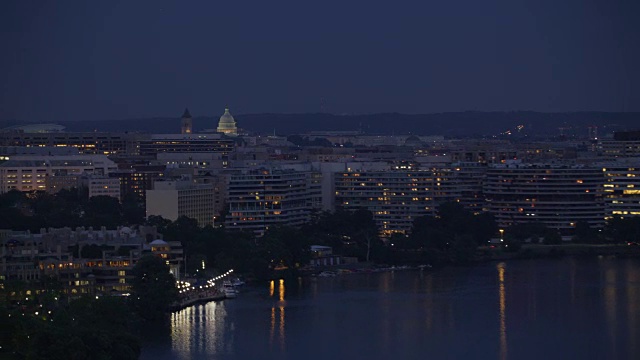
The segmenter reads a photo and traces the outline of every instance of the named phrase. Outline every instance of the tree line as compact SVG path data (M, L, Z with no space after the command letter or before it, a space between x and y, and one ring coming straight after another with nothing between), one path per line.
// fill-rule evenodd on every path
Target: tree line
M27 230L38 233L41 228L58 227L69 227L73 228L81 226L99 228L103 226L114 228L124 225L133 225L145 223L145 211L139 199L133 195L125 197L121 203L119 199L108 196L94 196L89 198L87 188L72 188L70 189L63 189L54 194L43 192L22 192L14 190L0 195L0 229Z

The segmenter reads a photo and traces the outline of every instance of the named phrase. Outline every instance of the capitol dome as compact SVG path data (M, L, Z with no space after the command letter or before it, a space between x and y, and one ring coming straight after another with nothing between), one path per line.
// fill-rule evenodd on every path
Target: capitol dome
M220 117L217 129L217 132L223 133L229 135L237 135L237 131L236 122L232 115L230 113L228 108L225 108L224 114Z
M419 147L423 145L422 141L417 136L413 135L411 135L405 139L404 145L406 146L413 147Z

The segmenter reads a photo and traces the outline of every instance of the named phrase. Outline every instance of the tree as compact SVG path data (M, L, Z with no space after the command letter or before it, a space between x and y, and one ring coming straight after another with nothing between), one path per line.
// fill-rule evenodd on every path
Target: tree
M37 359L86 359L90 358L103 359L137 359L140 354L140 340L132 334L134 317L122 298L104 297L96 299L89 296L75 300L67 305L63 303L53 307L36 307L41 312L36 316L32 308L26 315L22 309L11 310L0 306L0 318L3 324L0 339L3 345L0 351L15 354L16 358Z
M306 265L310 259L310 244L307 238L298 230L290 227L282 226L269 229L265 235L258 241L260 249L269 260L275 265L279 265L291 268L295 268Z
M561 236L557 230L553 229L546 229L545 233L544 234L543 243L547 245L554 245L561 244L562 240Z
M548 228L543 223L537 222L530 222L524 223L515 224L506 229L505 234L505 240L511 240L516 241L522 243L529 239L534 243L539 242L539 239L543 238L547 232Z
M162 318L165 312L173 303L177 298L177 291L175 279L169 271L169 268L164 259L154 255L145 255L137 262L132 270L133 277L132 282L132 291L131 296L133 308L143 319L150 320L157 320Z
M131 225L136 225L143 224L145 219L145 212L144 207L139 196L133 193L128 193L123 197L122 204L122 212L124 224Z
M321 213L313 223L302 228L306 238L310 239L310 244L316 244L329 246L333 247L334 252L349 256L354 256L366 261L385 252L379 251L384 245L378 236L378 230L371 212L365 209L359 209L354 211L350 211L343 209L339 209L332 213L328 212Z
M472 261L478 244L486 242L494 232L495 222L491 216L482 216L474 215L458 203L443 203L438 208L438 217L422 216L414 220L407 247L424 251L423 260L438 263L453 263L460 264Z
M33 219L24 213L28 213L31 207L30 202L24 193L16 190L12 190L4 194L0 194L0 229L25 230L29 229L36 230L37 225L33 226Z
M574 235L572 241L579 243L596 243L600 241L600 238L598 230L591 227L588 222L584 221L580 221L576 223Z
M180 216L173 222L168 225L163 233L164 237L166 241L181 241L185 246L185 243L195 238L200 231L197 220L186 216Z
M109 196L105 196L95 196L90 198L85 209L85 222L87 226L91 226L95 228L99 228L102 226L113 229L123 224L122 211L121 206L118 199Z
M616 243L636 242L640 237L640 217L625 217L627 218L617 217L609 220L605 228L605 232L609 240Z
M172 221L168 219L163 218L162 216L154 215L150 215L147 219L145 223L145 225L150 226L155 226L157 231L160 233L164 234L169 225L171 225ZM152 239L152 241L154 240L156 239Z

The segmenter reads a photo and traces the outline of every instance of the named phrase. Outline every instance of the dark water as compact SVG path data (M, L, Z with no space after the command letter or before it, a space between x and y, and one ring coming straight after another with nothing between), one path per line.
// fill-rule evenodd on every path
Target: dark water
M450 268L433 272L407 271L367 274L354 274L299 282L294 284L276 282L263 288L248 289L235 299L188 308L172 315L171 328L143 347L142 359L609 359L640 359L640 259L621 259L605 258L577 259L557 259L484 264L469 268Z

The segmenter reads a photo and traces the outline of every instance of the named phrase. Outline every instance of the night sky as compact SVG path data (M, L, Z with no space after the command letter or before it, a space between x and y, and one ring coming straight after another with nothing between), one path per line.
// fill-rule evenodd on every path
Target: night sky
M640 20L640 1L548 0L336 1L209 1L53 1L1 0L0 5L0 118L43 122L171 116L179 117L186 105L194 116L219 116L227 103L234 114L267 112L286 113L308 112L355 113L398 112L417 113L475 110L598 111L640 111Z

